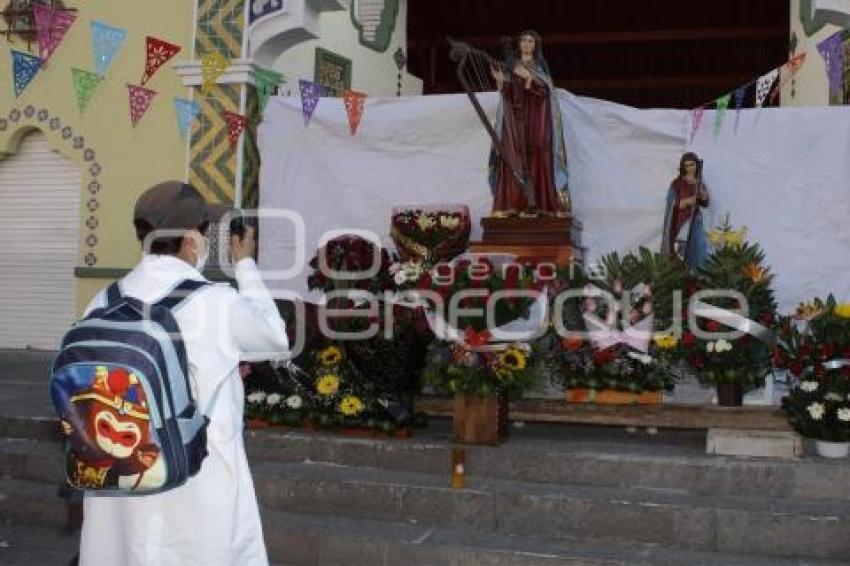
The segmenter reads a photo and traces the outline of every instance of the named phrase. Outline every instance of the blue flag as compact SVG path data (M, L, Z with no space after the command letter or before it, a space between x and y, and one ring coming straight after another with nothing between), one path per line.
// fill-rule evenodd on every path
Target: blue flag
M123 29L110 26L102 22L96 21L92 21L91 26L95 69L98 75L105 76L115 56L120 49L127 37L127 31Z
M24 91L38 73L41 68L43 62L42 58L28 53L12 50L14 83L14 88L16 99Z
M178 127L182 138L187 138L189 134L192 125L197 116L200 112L200 106L198 102L178 97L174 99L174 104L177 116Z

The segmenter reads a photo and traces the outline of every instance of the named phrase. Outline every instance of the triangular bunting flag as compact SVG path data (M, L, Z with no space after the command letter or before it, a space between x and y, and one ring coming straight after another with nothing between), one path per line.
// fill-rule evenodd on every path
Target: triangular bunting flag
M174 102L178 125L181 137L187 138L190 132L193 123L200 111L200 106L198 102L192 101L182 98L175 98Z
M691 110L691 124L690 143L692 143L694 139L696 133L701 126L703 120L705 108L701 107Z
M127 84L129 91L130 117L132 126L135 127L149 108L153 99L158 94L154 91L137 85Z
M84 111L92 97L95 90L100 83L104 80L102 76L88 71L73 67L72 72L73 84L77 101L78 108L80 112Z
M212 52L204 55L201 59L201 68L203 84L202 85L202 91L205 95L214 87L220 77L225 73L229 66L229 60L217 52Z
M44 64L48 61L66 35L69 29L77 19L76 11L56 8L37 2L32 2L33 18L35 22L37 39L39 46L39 52Z
M120 49L127 37L127 31L123 29L110 26L102 22L96 21L91 21L91 28L93 49L95 70L100 76L105 76L115 56Z
M307 127L322 95L324 94L324 87L320 84L309 81L303 80L299 80L299 87L301 95L302 105L302 110L305 121L305 127Z
M839 30L817 44L817 49L823 58L826 66L829 88L831 94L839 93L843 90L844 56L844 36L845 30Z
M343 99L349 122L351 135L355 135L363 113L365 100L367 96L365 93L349 90L343 91Z
M179 46L151 36L146 36L146 59L145 70L141 82L142 86L167 62L180 52L181 48Z
M735 124L734 128L737 133L739 123L740 111L742 107L746 92L751 83L750 84L737 88L734 94L734 102L736 111L735 118Z
M803 52L796 55L790 59L786 64L791 70L792 76L797 74L804 64L806 60L807 52Z
M805 61L805 53L801 53L788 60L780 69L780 80L773 89L770 96L772 103L776 101L781 91L794 77L800 69ZM844 66L844 59L843 46L841 46L839 55L842 71ZM839 93L843 88L843 74L838 86Z
M755 103L758 108L762 107L767 96L770 92L772 85L779 75L779 69L773 69L773 70L758 78L757 83Z
M718 98L716 102L714 128L714 134L717 138L722 127L723 121L731 99L731 93Z
M260 115L263 115L266 106L269 99L278 85L285 81L284 77L281 73L258 67L254 69L254 78L260 105Z
M242 133L248 125L248 119L243 115L227 111L224 111L224 116L228 126L228 138L232 149L235 149L238 141Z
M28 53L12 50L13 64L13 74L14 90L16 98L26 89L38 73L42 65L42 58Z

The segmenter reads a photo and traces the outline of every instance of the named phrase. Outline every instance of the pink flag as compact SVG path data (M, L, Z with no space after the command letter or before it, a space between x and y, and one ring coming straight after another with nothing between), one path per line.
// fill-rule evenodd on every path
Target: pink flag
M157 94L155 91L139 86L127 84L129 91L130 117L132 126L135 127L149 108L153 99Z
M691 110L691 124L690 143L692 143L695 135L698 130L702 124L705 108L703 107Z
M72 10L58 9L35 1L32 6L36 29L40 55L45 64L48 61L66 35L69 29L77 19L76 11Z

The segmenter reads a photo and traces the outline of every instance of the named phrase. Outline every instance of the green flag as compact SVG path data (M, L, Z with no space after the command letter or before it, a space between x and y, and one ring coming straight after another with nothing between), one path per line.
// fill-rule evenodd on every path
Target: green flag
M730 103L731 97L731 92L719 98L714 102L716 103L715 114L714 131L715 137L719 135L725 115Z
M82 113L89 103L97 86L104 80L100 75L74 67L72 69L73 83L79 110Z
M258 93L260 109L260 116L264 113L265 108L269 99L278 85L285 81L284 76L280 73L259 67L255 67L254 72L255 85Z

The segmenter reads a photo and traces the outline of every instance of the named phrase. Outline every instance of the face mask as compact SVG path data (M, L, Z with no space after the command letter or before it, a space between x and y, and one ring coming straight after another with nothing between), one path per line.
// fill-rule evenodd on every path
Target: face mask
M203 244L203 251L199 252L198 256L196 260L195 267L199 272L202 272L207 262L209 255L209 251L210 246L209 242L207 238L202 238Z

